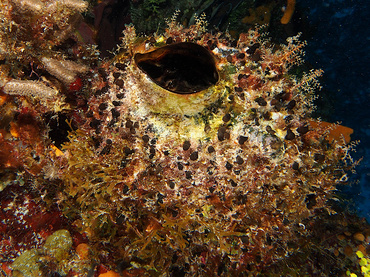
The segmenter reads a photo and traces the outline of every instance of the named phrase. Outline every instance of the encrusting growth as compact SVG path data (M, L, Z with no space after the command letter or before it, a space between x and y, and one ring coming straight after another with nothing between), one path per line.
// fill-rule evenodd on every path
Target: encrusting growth
M34 71L33 69L30 76L26 76L23 68L18 66L18 60L26 64L31 64L32 68L38 68L43 67L51 74L67 87L76 81L78 74L87 73L88 67L74 61L69 61L59 56L57 51L52 47L58 46L71 36L75 28L82 19L79 13L87 10L88 5L87 1L75 0L52 1L38 0L5 0L0 3L0 14L2 19L0 23L0 58L5 61L0 66L2 73L0 77L0 85L4 87L4 91L9 94L36 97L48 109L52 111L58 111L66 107L64 96L60 92L60 84L54 80L50 80L49 76L44 76L35 80L33 75Z
M65 55L62 47L57 51L53 48L70 36L81 12L87 8L86 1L56 1L17 0L3 3L0 40L1 70L0 83L2 91L1 99L9 100L6 105L11 123L1 131L0 142L8 156L2 156L6 170L21 170L34 190L40 193L38 202L55 209L67 219L68 225L50 235L45 244L47 252L33 250L24 255L33 260L44 255L39 264L32 264L36 271L53 268L60 272L77 272L86 275L97 261L114 270L118 264L122 274L132 275L171 276L236 276L248 272L253 275L273 267L307 248L312 228L322 215L333 211L327 200L333 199L337 185L346 182L346 173L356 164L348 154L354 144L346 144L350 130L311 118L316 89L320 89L318 79L322 74L322 70L312 70L300 77L291 74L291 68L301 65L305 42L301 42L298 36L289 38L285 45L272 45L260 28L241 34L236 43L229 34L207 32L204 17L197 18L195 24L187 28L176 22L176 14L169 22L165 33L139 37L132 25L126 27L119 50L112 61L97 60L94 49L75 45L73 54ZM66 116L70 131L67 140L56 143L49 138L48 127L61 116ZM27 33L22 34L23 40L10 30L26 24L30 26ZM60 256L50 243L55 240L55 245L69 242ZM23 271L23 261L20 257L14 264L14 270ZM72 242L79 246L77 252L69 253ZM344 138L335 130L346 130ZM47 15L51 10L54 16Z
M315 84L322 71L313 71L301 79L287 73L291 67L300 64L303 44L295 36L277 50L272 50L269 43L255 30L241 36L235 48L227 36L207 33L201 23L186 29L173 20L164 34L145 38L137 37L132 26L124 34L122 49L106 72L107 76L104 88L89 100L86 123L70 136L70 141L62 147L68 155L62 180L66 187L61 204L67 209L72 209L80 215L79 225L98 246L101 240L107 241L119 251L110 253L117 259L123 255L129 264L138 258L146 264L148 271L167 272L179 267L190 274L202 272L206 275L214 274L215 265L225 264L228 274L242 272L270 264L285 257L293 251L288 245L298 243L296 234L303 236L309 234L301 222L315 215L315 211L329 208L326 203L331 196L342 172L341 161L346 146L336 141L329 143L324 138L315 136L321 129L312 129L309 124L314 98L310 83ZM210 83L200 91L188 89L191 84L184 80L188 93L184 94L179 86L177 73L186 70L186 59L195 59L192 54L193 45L201 46L215 62L219 78L214 84ZM176 89L167 90L176 83Z

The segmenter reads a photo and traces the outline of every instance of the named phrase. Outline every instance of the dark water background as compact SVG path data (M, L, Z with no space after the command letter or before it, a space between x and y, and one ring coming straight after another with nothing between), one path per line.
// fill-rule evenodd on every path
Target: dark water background
M331 122L341 121L343 125L355 129L351 140L360 140L360 144L356 147L357 151L352 156L356 159L363 157L361 164L356 168L357 174L351 176L351 187L342 188L342 192L351 198L353 207L370 222L370 151L370 76L368 67L370 60L369 48L370 38L370 0L364 0L354 1L350 0L302 0L297 2L297 7L306 15L310 26L315 29L308 41L308 45L306 49L306 58L314 67L323 69L325 73L322 81L323 93L329 94L331 108L333 112L329 115Z

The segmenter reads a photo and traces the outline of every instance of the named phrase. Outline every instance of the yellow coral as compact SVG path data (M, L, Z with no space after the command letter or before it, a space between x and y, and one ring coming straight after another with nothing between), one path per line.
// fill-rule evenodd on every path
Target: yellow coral
M362 251L357 251L356 254L359 259L358 262L361 268L361 271L364 277L370 277L370 257L367 255L365 256ZM356 277L358 276L354 273L351 273L351 271L347 270L346 275L352 277Z

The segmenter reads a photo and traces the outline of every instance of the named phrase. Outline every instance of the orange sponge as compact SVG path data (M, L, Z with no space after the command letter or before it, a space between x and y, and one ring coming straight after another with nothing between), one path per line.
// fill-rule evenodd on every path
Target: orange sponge
M342 137L343 136L346 143L349 143L351 139L350 135L353 133L353 129L350 128L345 126L339 125L333 125L332 123L321 121L323 122L318 122L311 120L310 119L309 123L312 129L323 128L327 128L331 127L329 132L327 136L327 138L330 142L334 141L332 140L341 141Z
M281 24L287 24L289 23L294 12L295 8L296 1L294 0L288 0L286 8L282 18L281 19Z

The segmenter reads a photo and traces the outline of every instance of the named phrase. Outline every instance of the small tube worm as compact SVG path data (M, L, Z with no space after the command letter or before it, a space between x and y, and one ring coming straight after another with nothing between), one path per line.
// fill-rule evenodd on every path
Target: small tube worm
M30 11L37 14L41 14L43 11L44 7L43 3L38 0L12 0L12 3L16 6L22 11Z
M76 73L80 73L81 74L87 72L89 68L85 65L68 60L62 60L61 63L65 68L67 68L72 71Z
M88 6L88 2L81 0L59 0L50 4L47 8L48 12L51 12L57 10L58 7L66 8L80 12L83 12L87 10Z
M23 80L10 80L10 81L6 83L3 89L6 94L13 95L30 96L37 97L43 99L48 98L46 99L51 99L57 95L58 91L52 88L47 86L43 83L39 81Z
M76 77L76 73L70 70L63 65L61 61L51 58L44 57L40 60L44 66L49 73L59 79L63 83L68 85L75 81Z
M81 0L58 0L54 1L48 5L46 5L42 1L36 0L12 0L12 3L18 8L22 11L30 11L34 13L41 14L48 14L52 12L54 12L61 8L65 8L76 11L81 12L83 12L87 10L88 6L88 2Z
M43 57L41 60L42 64L44 65L46 69L49 73L57 78L65 84L68 85L72 83L76 80L77 74L78 73L83 73L87 71L88 67L84 65L72 61L64 60L59 60L52 58Z

